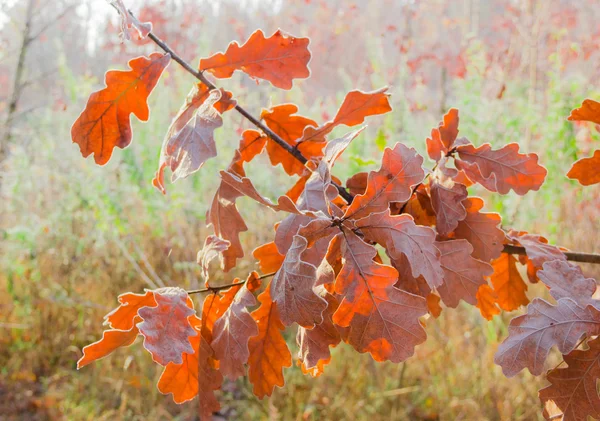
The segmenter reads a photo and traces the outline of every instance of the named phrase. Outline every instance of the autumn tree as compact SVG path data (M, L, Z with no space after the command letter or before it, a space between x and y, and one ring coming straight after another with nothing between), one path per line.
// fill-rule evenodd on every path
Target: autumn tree
M165 174L170 171L172 182L192 175L219 152L213 136L228 112L238 112L256 127L244 131L229 166L220 172L220 183L207 210L207 220L215 234L208 236L197 258L207 285L202 290L188 291L176 286L118 296L119 306L104 318L108 327L100 340L84 348L78 369L131 343L140 335L153 360L165 368L157 388L180 404L198 396L200 417L207 420L220 406L215 394L225 378L233 379L247 375L257 398L269 397L276 386L284 386L283 370L296 361L307 375L319 376L331 360L330 349L343 342L378 361L403 362L413 355L415 347L427 340L424 318L439 315L443 307L456 308L461 300L478 308L485 319L526 306L526 313L513 319L494 360L508 377L526 369L536 376L547 372L546 358L554 347L563 355L567 367L557 367L546 373L550 385L539 392L547 417L584 421L588 415L600 418L600 401L595 384L600 374L600 302L593 296L597 286L574 262L600 263L599 255L572 252L550 244L543 236L501 226L501 215L486 211L483 199L469 194L468 187L476 184L500 196L512 191L521 196L541 188L547 174L536 154L523 152L515 142L494 150L489 143L477 147L459 133L459 110L451 108L426 140L429 169L416 151L400 143L384 150L379 170L356 173L343 184L333 173L337 160L360 133L367 117L391 112L388 89L348 92L333 119L320 123L302 115L295 104L276 104L254 116L237 102L234 94L216 86L214 80L229 78L236 70L281 89L291 89L294 79L309 77L310 41L278 31L268 35L257 29L244 43L232 42L223 53L200 59L198 68L193 68L152 32L151 24L138 21L120 0L112 1L120 14L122 37L147 38L165 52L131 59L127 71L107 71L104 89L93 93L70 131L84 158L92 154L97 165L107 164L116 148L125 148L132 142L131 113L144 122L149 119L148 97L159 82L161 74L173 59L197 80L166 134L153 183L162 194L166 192ZM251 255L260 269L224 285L214 285L210 278L210 262L218 258L223 272L231 271L247 254L239 234L249 229L235 201L245 196L284 216L275 225L274 240L255 249ZM275 203L261 194L246 175L245 166L262 153L296 180ZM591 157L578 161L568 175L585 185L598 183L598 151ZM586 120L600 124L600 104L589 100L571 114L570 120ZM545 284L554 302L527 296L528 282ZM298 352L293 358L282 333L287 329L296 329ZM333 129L340 126L352 128L345 136L331 139ZM207 293L198 311L190 295ZM527 280L522 278L518 266L526 268Z

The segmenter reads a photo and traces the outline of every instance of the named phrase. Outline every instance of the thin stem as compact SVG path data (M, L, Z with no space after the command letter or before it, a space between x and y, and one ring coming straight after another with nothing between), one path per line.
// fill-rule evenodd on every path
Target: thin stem
M309 161L298 149L289 144L273 131L259 120L253 116L241 106L237 104L234 109L263 132L296 159L304 165ZM219 89L214 84L205 77L202 71L196 70L176 53L161 39L151 32L148 35L149 38L168 54L189 73L206 85L210 90ZM337 188L340 195L350 204L354 197L343 187L334 182L331 183Z
M239 281L241 282L236 282L228 284L213 287L209 287L202 289L193 290L187 291L188 295L209 292L216 293L216 292L240 285L244 285L247 281ZM257 278L261 280L273 276L277 273L275 272L271 272L271 273L261 275Z
M600 264L600 254L596 254L579 252L563 252L567 259L567 260L576 262L585 263ZM503 253L522 255L526 255L526 250L524 247L511 245L504 245Z

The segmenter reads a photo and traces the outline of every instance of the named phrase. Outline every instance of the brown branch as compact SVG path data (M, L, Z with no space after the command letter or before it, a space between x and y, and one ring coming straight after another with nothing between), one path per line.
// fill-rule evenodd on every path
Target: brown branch
M291 146L278 135L238 104L234 109L263 132L296 159L304 165L309 161L298 149ZM163 50L170 55L172 59L182 66L187 72L191 74L207 86L210 90L219 89L212 82L205 77L202 71L196 70L176 53L163 41L152 32L147 36ZM343 187L332 181L332 183L338 190L340 194L349 204L353 201L353 196Z
M563 252L567 259L567 260L576 262L585 263L600 264L600 254L596 254L579 252ZM526 255L526 250L524 247L511 245L504 245L503 253L522 255Z
M188 295L193 294L209 292L213 293L233 287L240 285L244 285L247 281L239 281L241 282L236 282L228 284L213 287L209 287L202 289L187 291ZM261 280L273 276L277 273L275 272L271 272L271 273L261 275L257 278Z

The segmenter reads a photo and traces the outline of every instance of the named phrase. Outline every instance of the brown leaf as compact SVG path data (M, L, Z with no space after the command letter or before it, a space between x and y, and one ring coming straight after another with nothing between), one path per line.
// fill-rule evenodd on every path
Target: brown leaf
M414 193L406 204L401 206L399 205L391 207L393 214L398 214L401 209L404 213L412 216L417 225L432 226L436 225L436 215L432 205L430 194L428 190L428 186L425 184L421 184L415 191Z
M109 0L110 4L117 10L120 16L120 23L121 31L120 35L123 40L130 41L132 35L141 40L147 37L152 30L152 23L148 22L141 22L128 11L127 7L122 0Z
M249 379L253 386L253 392L259 399L271 395L275 386L284 386L283 367L291 367L291 355L281 332L285 327L280 319L277 304L272 301L270 294L270 285L268 285L264 292L259 295L258 299L261 304L259 308L253 312L252 316L258 325L259 334L251 338L249 342L250 355L248 362L249 367L248 374Z
M194 353L188 338L197 334L188 321L188 317L194 314L194 310L188 306L188 296L186 291L177 287L167 287L155 290L154 295L157 305L156 307L144 307L137 311L143 321L137 324L137 328L144 337L144 346L152 355L154 361L162 365L166 365L171 362L175 364L182 364L182 353Z
M480 184L490 191L506 195L512 188L518 195L523 195L532 190L537 191L544 182L547 172L545 168L538 164L538 156L532 153L528 154L519 154L519 145L515 143L510 143L498 150L492 150L490 144L485 144L477 148L470 144L458 146L457 150L460 158L455 160L457 168L465 172L469 179Z
M244 44L240 46L236 41L230 43L225 53L218 53L209 58L200 60L199 70L208 71L218 78L230 78L235 70L241 70L253 78L259 78L269 81L276 87L283 89L291 89L294 78L307 78L310 74L308 66L311 56L308 46L309 38L297 38L278 30L267 39L261 30L256 30Z
M142 56L129 61L130 71L108 71L104 79L107 87L90 95L86 107L72 126L71 131L72 140L79 145L81 153L84 158L93 153L95 162L100 165L106 164L109 160L115 147L124 148L128 146L132 139L132 131L130 121L130 114L134 114L140 121L147 121L149 116L149 110L146 100L156 85L163 71L169 63L171 58L169 54L152 53L148 58Z
M338 306L337 300L331 294L323 293L328 303L327 308L323 314L323 322L310 329L299 327L296 338L299 347L298 358L305 372L310 372L314 377L322 372L324 365L329 363L331 358L330 347L335 347L341 340L340 335L332 320L332 316L336 310Z
M434 243L436 247L440 252L441 267L444 273L444 281L442 285L438 287L438 291L442 299L447 306L453 308L457 307L461 299L470 304L475 305L477 302L477 294L481 286L486 284L485 278L491 275L493 271L492 267L488 264L476 259L471 256L473 248L468 241L461 239Z
M489 262L499 257L502 253L505 234L498 226L501 222L501 216L495 213L484 213L479 211L483 208L484 203L482 199L477 197L469 197L463 203L467 211L467 215L465 219L459 222L457 227L454 232L456 238L461 239L465 239L470 242L473 247L473 251L472 256L485 262Z
M537 297L528 307L527 314L514 318L509 325L509 336L499 347L494 362L501 366L504 374L508 377L514 376L524 368L528 368L533 375L541 375L544 370L544 364L550 350L555 345L563 355L571 352L584 334L588 336L600 334L600 311L591 306L583 307L576 304L573 300L566 298L558 299L556 307Z
M425 341L426 335L419 318L427 313L426 299L392 287L399 276L394 268L377 263L372 259L378 254L374 247L366 243L350 230L338 235L344 238L342 249L344 264L335 281L335 292L343 297L333 317L333 322L337 325L350 328L345 340L359 352L369 352L376 361L390 360L394 362L401 362L413 355L415 346Z
M376 242L384 247L392 260L400 259L401 254L407 257L414 277L423 276L432 289L442 285L444 275L440 263L440 252L434 245L436 235L434 230L428 227L417 226L409 215L391 216L389 209L383 212L374 213L355 222L356 226L364 233L366 238Z
M600 149L594 152L593 156L580 159L574 163L572 167L567 174L567 178L578 180L580 184L587 186L600 183Z
M503 253L500 257L492 262L492 266L494 271L490 279L495 292L497 293L498 298L497 302L500 308L506 311L513 311L523 305L526 305L530 302L525 293L527 290L527 285L522 278L517 268L515 257L511 254Z
M585 277L580 267L564 260L556 260L543 263L543 270L538 272L538 277L550 290L550 294L557 300L564 298L570 298L583 306L588 305L592 305L600 310L600 302L592 298L597 288L596 281L592 278L585 278Z
M431 203L436 215L436 227L438 232L442 235L446 235L453 231L457 226L459 221L465 219L467 213L462 202L467 198L468 194L466 186L457 182L453 179L458 173L456 170L444 168L443 164L433 172L430 178Z
M441 314L442 310L442 308L440 305L440 296L437 295L433 293L431 293L426 296L427 307L429 312L434 318L438 318Z
M589 99L583 100L582 106L571 111L570 115L567 120L574 121L587 121L592 122L596 124L600 124L600 103L596 101Z
M587 421L589 416L595 419L600 419L600 399L597 388L597 382L600 377L600 337L588 342L589 349L583 350L574 350L563 358L569 367L563 368L556 368L548 373L547 378L551 384L539 391L540 402L545 406L552 401L562 412L564 421ZM544 414L546 418L550 419L548 415L545 410Z
M309 126L305 128L302 138L299 143L312 142L321 142L325 141L325 137L337 126L342 124L350 127L355 126L364 122L365 117L387 113L392 109L389 103L389 94L386 93L387 87L379 90L370 92L354 91L348 93L345 98L334 119L319 127Z
M366 190L368 177L368 172L360 172L355 174L346 181L346 187L350 192L351 194L355 195L359 195L364 194L365 190Z
M321 323L323 319L322 313L327 306L327 302L315 292L315 285L317 278L317 268L311 264L302 260L302 254L307 248L307 241L304 237L296 235L290 248L286 254L282 267L278 271L270 284L272 301L277 304L282 323L287 326L293 323L298 323L301 327L311 328Z
M413 186L421 182L425 176L422 168L423 158L414 150L398 142L393 149L385 148L381 168L377 171L370 171L368 179L367 188L364 194L356 196L351 204L346 210L344 217L357 219L375 212L380 212L386 210L391 202L406 202L411 196Z
M219 369L223 375L233 380L245 374L245 370L244 366L249 357L249 353L248 342L251 337L258 335L259 331L255 321L249 313L247 307L256 305L256 300L251 292L244 285L237 293L232 303L219 319L215 323L213 329L213 340L211 345L214 350L216 359L220 361Z

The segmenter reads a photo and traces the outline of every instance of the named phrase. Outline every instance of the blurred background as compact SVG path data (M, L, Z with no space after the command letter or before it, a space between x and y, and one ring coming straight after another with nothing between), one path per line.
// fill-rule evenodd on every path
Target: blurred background
M220 155L192 177L167 186L166 197L151 186L164 133L195 80L172 62L150 98L151 117L146 124L133 119L134 140L126 150L116 150L105 168L83 159L70 138L70 127L83 108L90 93L103 87L103 73L110 68L125 69L129 59L158 50L151 42L120 43L116 11L103 0L0 0L0 299L0 420L193 420L195 403L178 406L155 389L161 370L138 343L78 372L74 367L83 346L101 337L103 315L116 306L119 293L164 285L197 288L201 274L194 259L207 234L205 214L221 169L227 165L247 123L231 112L216 135ZM546 235L552 242L578 251L599 252L598 223L600 188L584 189L564 176L573 161L597 148L600 137L597 126L567 122L565 117L587 97L600 99L600 9L596 0L356 0L133 0L127 3L141 20L154 23L154 32L190 63L225 49L231 40L244 41L257 27L269 34L280 28L296 36L311 36L311 79L297 81L291 91L280 91L265 82L258 84L240 73L217 83L233 92L239 103L256 115L265 107L285 102L297 103L301 114L323 123L334 115L348 90L390 87L394 112L368 120L369 126L346 153L335 175L343 179L357 172L377 168L383 149L400 141L424 153L425 139L450 107L460 108L460 132L475 144L518 142L524 151L537 153L550 174L541 190L522 198L515 195L489 196L475 186L470 192L486 198L487 210L501 213L504 225ZM508 321L519 312L485 321L475 308L462 306L426 323L429 339L406 364L377 363L341 344L333 352L333 362L318 379L305 377L296 366L286 371L287 386L261 402L252 395L248 381L226 382L220 395L223 419L473 420L527 420L541 418L537 392L544 382L525 373L507 380L493 363L493 353L506 334ZM240 199L239 205L250 227L242 236L247 257L234 272L215 276L227 283L255 268L251 249L270 240L278 216L258 209L251 200ZM295 182L263 157L247 167L249 175L262 193L275 198ZM587 276L600 276L598 268L583 266ZM288 333L292 353L296 353L294 333ZM538 286L530 285L530 296L543 293Z

